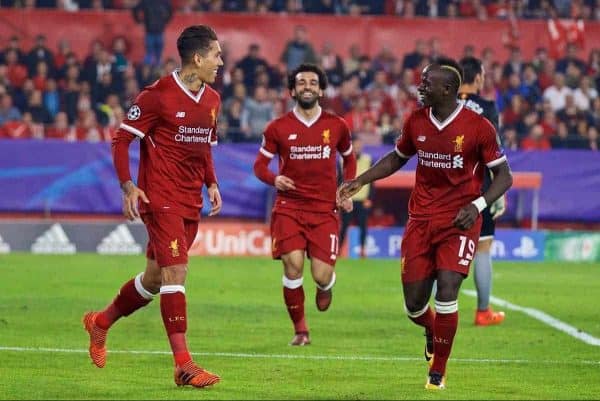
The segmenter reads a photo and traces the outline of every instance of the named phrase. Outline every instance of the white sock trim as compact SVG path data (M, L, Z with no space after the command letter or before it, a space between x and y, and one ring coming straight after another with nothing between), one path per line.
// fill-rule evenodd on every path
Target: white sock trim
M336 280L336 275L334 271L332 274L332 277L330 283L323 287L324 286L319 285L319 283L316 283L316 286L323 291L327 291L331 289L335 284Z
M412 318L416 318L423 315L429 308L429 303L426 303L426 304L421 310L414 312L409 311L405 303L404 306L405 312L406 312L408 316Z
M160 294L166 294L180 292L184 294L185 294L185 287L182 285L166 285L160 287Z
M293 280L288 278L284 275L282 278L282 282L284 287L291 289L295 289L301 287L303 284L303 277Z
M144 288L141 281L144 274L144 272L140 272L135 278L134 280L134 284L135 288L140 295L144 298L148 300L152 300L154 296L155 295L151 293Z
M451 301L438 301L436 298L435 303L435 307L436 313L447 314L454 313L458 311L458 302L457 300Z

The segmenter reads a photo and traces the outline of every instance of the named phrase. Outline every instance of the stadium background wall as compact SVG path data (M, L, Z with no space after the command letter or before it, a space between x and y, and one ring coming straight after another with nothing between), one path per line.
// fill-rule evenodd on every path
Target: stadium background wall
M250 43L260 43L263 56L272 64L278 63L280 55L288 39L292 37L294 26L300 24L307 26L309 40L319 50L324 41L335 42L335 50L343 57L347 56L350 45L357 43L363 52L371 56L377 53L383 45L388 45L398 57L414 49L415 38L439 37L444 54L454 57L461 55L465 44L473 44L477 53L484 47L492 47L498 59L507 59L509 54L505 39L510 31L509 23L504 20L491 20L485 21L458 19L448 19L441 23L434 23L428 18L403 19L387 16L363 16L293 15L248 15L212 13L194 13L190 14L176 14L166 29L164 56L177 57L175 42L183 26L204 23L212 25L235 60L245 54ZM123 36L130 45L130 58L137 62L143 58L144 48L144 35L142 26L135 23L129 10L81 11L74 13L57 10L38 10L0 9L0 37L5 38L15 35L22 37L22 43L25 48L32 46L36 34L45 34L51 47L56 46L60 39L68 39L74 51L81 57L88 53L93 40L98 39L108 44L117 36ZM517 21L519 36L517 42L525 58L530 59L538 46L550 47L550 39L546 21L540 20ZM600 42L600 22L585 22L585 54Z

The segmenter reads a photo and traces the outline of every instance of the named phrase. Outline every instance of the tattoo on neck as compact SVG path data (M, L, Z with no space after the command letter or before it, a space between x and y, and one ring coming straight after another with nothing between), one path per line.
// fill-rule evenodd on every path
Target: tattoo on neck
M196 73L191 73L183 76L182 77L183 82L188 85L191 85L195 83L199 79Z

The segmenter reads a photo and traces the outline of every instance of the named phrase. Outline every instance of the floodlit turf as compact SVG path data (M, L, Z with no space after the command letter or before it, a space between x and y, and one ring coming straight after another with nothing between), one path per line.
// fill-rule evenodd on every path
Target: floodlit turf
M118 322L109 333L107 366L101 370L92 365L87 354L87 337L80 320L86 310L101 308L114 297L121 284L143 269L143 256L115 257L93 255L45 256L16 254L0 256L0 399L464 399L597 399L600 392L600 347L587 344L521 312L507 310L506 322L498 327L473 327L475 299L463 293L459 299L460 323L448 370L447 390L441 394L424 391L427 366L422 356L424 341L422 330L405 318L397 260L339 260L337 271L338 277L331 308L325 314L317 311L314 302L315 287L306 269L305 284L307 317L311 332L312 345L300 348L287 346L294 333L282 301L281 266L268 258L192 258L186 289L188 306L188 341L197 363L222 376L222 381L211 389L176 388L172 379L172 363L157 300L135 314ZM495 263L493 295L517 305L536 309L600 339L599 297L600 291L600 264L538 263ZM474 289L471 276L464 282L463 289Z

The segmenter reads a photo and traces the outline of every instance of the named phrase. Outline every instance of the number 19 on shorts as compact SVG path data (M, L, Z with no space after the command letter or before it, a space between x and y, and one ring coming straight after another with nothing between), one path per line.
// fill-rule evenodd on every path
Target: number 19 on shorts
M459 265L468 266L473 259L475 251L475 242L463 235L459 235L460 245L458 254L459 260Z

